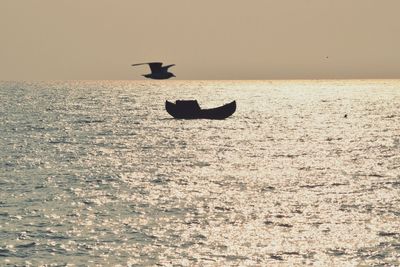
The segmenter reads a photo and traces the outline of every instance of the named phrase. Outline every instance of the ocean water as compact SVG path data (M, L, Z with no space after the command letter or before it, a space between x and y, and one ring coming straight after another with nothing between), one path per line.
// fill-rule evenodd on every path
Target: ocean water
M6 266L137 266L278 266L292 265L349 266L400 265L400 81L91 81L49 82L0 82L0 266ZM237 100L237 111L233 116L223 121L201 120L174 120L166 113L163 103L167 100L197 99L202 107L209 108Z

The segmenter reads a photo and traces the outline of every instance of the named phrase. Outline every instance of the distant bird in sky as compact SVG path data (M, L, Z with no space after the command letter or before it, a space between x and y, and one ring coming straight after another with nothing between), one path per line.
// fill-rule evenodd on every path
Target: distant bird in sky
M154 79L168 79L172 77L176 77L173 73L169 72L168 73L168 68L169 68L176 65L174 64L169 65L165 66L162 66L163 63L161 62L152 62L148 63L144 63L132 64L132 66L135 66L144 65L148 64L151 70L151 73L149 74L141 75L147 78Z

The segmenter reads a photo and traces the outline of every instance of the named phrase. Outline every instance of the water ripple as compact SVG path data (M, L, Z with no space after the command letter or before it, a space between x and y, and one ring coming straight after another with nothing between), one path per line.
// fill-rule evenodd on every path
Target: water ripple
M400 83L395 81L173 81L166 83L123 81L73 81L69 82L1 82L0 130L0 257L7 265L58 265L219 266L319 265L324 266L363 265L397 265L400 254L400 179L399 134L400 116ZM221 121L194 120L186 121L171 119L164 109L165 100L196 98L204 108L217 106L235 99L238 104L237 112L229 119Z

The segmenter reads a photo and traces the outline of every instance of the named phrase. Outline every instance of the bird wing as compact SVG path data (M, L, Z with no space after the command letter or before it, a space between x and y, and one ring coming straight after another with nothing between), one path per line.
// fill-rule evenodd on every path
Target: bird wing
M156 73L161 71L161 69L162 63L160 62L151 62L149 63L144 63L132 64L131 66L145 65L148 64L150 68L152 73Z
M168 69L169 68L173 66L175 66L175 64L170 64L172 65L167 65L162 67L163 70L167 71Z

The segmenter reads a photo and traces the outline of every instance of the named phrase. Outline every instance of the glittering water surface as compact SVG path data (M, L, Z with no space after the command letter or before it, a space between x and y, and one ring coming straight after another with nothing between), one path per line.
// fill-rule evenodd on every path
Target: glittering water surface
M394 81L172 81L162 82L134 81L98 82L0 82L0 263L12 265L68 264L75 265L166 265L201 266L246 265L250 266L319 264L325 266L399 264L400 242L400 81ZM165 99L197 99L202 107L211 108L236 99L238 107L234 116L222 121L198 120L173 120L164 109Z

